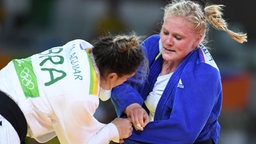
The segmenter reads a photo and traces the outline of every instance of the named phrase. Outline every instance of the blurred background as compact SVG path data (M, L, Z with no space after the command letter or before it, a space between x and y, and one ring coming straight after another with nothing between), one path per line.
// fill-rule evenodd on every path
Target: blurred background
M91 41L102 35L136 32L138 34L146 37L154 33L158 33L161 25L163 13L162 7L170 1L164 0L0 0L0 68L6 65L11 59L26 57L54 46L62 45L71 40L76 39L83 39ZM209 35L209 42L208 46L211 47L211 52L219 67L222 75L223 89L223 107L220 122L222 127L221 131L220 144L255 144L256 142L256 76L256 40L256 28L256 19L252 13L254 6L251 1L247 0L243 1L237 0L208 0L207 2L218 4L224 4L224 17L227 21L231 30L248 33L248 43L240 44L231 39L225 32L217 31L210 28ZM116 115L111 101L101 102L100 106L95 115L101 122L110 122ZM57 137L46 144L59 144ZM28 138L28 144L38 144L32 139ZM206 2L201 0L200 3L204 4Z

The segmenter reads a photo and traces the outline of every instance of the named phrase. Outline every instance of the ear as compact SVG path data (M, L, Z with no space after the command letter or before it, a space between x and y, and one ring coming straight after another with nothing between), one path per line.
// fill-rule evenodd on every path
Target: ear
M199 45L199 44L201 41L203 37L203 35L202 34L198 34L193 45L194 48Z
M113 81L111 80L116 80L118 77L119 76L115 73L109 73L107 77L107 79Z
M115 84L118 78L118 77L117 73L109 73L107 76L107 80L109 84L110 87L112 88Z

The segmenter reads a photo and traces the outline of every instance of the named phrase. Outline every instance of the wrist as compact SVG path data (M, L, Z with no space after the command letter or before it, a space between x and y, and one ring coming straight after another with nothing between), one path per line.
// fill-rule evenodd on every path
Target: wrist
M111 137L110 135L111 140L117 143L119 142L119 137L120 137L118 128L117 127L113 122L110 123L106 126L110 129L112 129L110 133L111 133Z
M130 111L136 108L142 108L140 104L136 103L132 103L134 104L130 104L129 107L128 105L124 112L127 116L128 115Z

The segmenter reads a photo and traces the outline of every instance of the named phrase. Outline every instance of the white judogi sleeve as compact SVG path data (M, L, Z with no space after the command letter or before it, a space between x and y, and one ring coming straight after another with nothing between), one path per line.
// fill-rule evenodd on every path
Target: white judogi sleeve
M91 99L90 102L87 100L81 100L73 98L72 100L66 101L64 102L61 100L62 103L70 106L60 107L54 107L57 112L59 109L59 113L56 113L57 117L53 125L56 132L56 133L59 137L60 142L64 144L68 144L72 143L77 144L107 144L113 139L119 139L118 136L118 131L116 127L112 124L104 124L97 121L93 116L95 110L96 102L98 101L98 97L92 96L88 99ZM95 101L95 103L94 103L91 101Z

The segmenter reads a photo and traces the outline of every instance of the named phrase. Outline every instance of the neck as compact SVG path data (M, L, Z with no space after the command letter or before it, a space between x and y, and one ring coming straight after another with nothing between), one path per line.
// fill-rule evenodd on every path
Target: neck
M178 66L174 63L170 62L164 60L162 65L162 69L160 75L165 75L170 73L174 71L177 67Z

